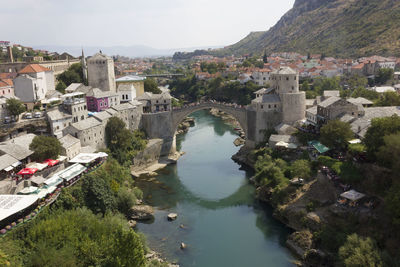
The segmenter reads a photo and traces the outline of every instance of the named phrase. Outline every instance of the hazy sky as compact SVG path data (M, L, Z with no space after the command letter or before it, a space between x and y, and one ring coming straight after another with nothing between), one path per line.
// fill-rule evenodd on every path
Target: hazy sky
M294 0L149 0L0 0L0 16L3 22L0 32L0 39L26 45L71 45L84 46L145 45L157 48L178 48L204 46L222 46L234 43L246 36L251 31L267 30L277 22L281 16L293 6Z

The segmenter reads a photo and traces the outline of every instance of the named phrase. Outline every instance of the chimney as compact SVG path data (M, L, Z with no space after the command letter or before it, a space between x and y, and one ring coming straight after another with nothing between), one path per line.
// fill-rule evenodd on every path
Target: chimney
M9 60L11 63L14 63L14 60L12 50L12 46L8 46L7 49Z

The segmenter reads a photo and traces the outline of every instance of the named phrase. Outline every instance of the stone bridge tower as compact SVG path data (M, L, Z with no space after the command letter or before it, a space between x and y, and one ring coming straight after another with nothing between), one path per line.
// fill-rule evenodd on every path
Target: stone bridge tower
M87 60L88 76L88 84L93 87L101 89L103 91L107 91L116 92L116 86L114 68L114 62L112 58L105 55L100 52L91 57Z

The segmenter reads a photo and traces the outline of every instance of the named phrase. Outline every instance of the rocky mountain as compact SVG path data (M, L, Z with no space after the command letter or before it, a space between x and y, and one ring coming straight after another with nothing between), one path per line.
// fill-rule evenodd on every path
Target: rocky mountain
M237 43L221 49L214 50L213 53L217 55L228 55L232 54L241 55L250 53L259 54L275 52L292 51L303 53L322 53L328 56L351 57L367 56L375 54L400 56L400 0L296 0L293 8L284 15L272 28L264 32L253 32Z

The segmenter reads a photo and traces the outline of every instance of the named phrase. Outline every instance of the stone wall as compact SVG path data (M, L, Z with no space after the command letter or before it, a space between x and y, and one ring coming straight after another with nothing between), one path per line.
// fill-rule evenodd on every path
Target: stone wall
M152 164L157 163L159 159L162 155L162 149L164 141L163 139L150 139L145 149L137 154L134 158L133 161L133 167L136 168L144 168Z

